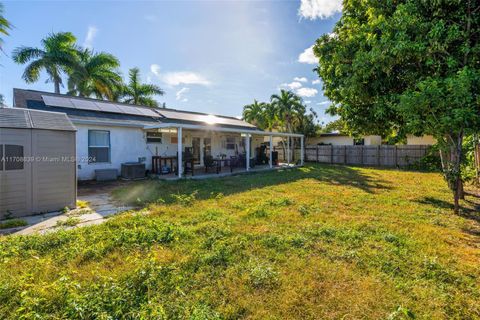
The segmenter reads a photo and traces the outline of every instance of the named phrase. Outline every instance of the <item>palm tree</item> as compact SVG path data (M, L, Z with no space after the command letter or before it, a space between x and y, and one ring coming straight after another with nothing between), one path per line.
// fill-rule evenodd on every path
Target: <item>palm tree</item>
M243 119L248 122L252 124L253 124L261 129L264 129L265 121L265 115L264 113L266 105L265 103L254 100L254 103L249 105L245 105L243 109Z
M88 49L84 49L77 54L79 58L71 72L68 82L69 94L87 97L94 96L99 99L104 99L113 100L118 87L122 86L122 79L117 69L120 65L119 60L111 54L105 53L94 53Z
M302 102L301 98L293 92L282 89L279 95L275 94L271 96L271 103L275 108L279 123L283 126L284 130L290 133L294 133L293 132L294 125L301 121L300 117L304 115L305 111L305 107ZM283 144L284 152L286 151L284 142ZM290 148L294 145L289 143ZM288 157L288 161L290 161L290 157ZM290 136L288 140L290 143ZM289 152L290 155L290 149Z
M11 25L9 21L4 17L4 7L2 3L0 3L0 34L7 36L9 35L8 30L11 29ZM0 37L0 51L2 48L3 41Z
M42 48L24 47L26 46L18 47L13 51L13 59L16 63L23 64L30 62L23 73L22 78L28 83L32 83L38 81L41 71L45 70L49 77L48 82L54 82L55 93L60 93L60 86L62 83L62 73L68 73L74 65L77 55L77 50L75 46L76 38L71 32L62 32L60 33L53 33L41 40Z
M131 104L139 105L143 105L153 107L157 107L158 105L157 101L152 98L152 96L157 95L163 95L164 91L159 87L155 85L151 84L142 84L140 81L140 72L138 68L133 68L129 70L129 83L123 87L123 92L122 96L125 98L123 102Z
M287 132L292 133L294 125L299 119L298 115L303 115L305 112L305 107L302 102L301 98L293 92L282 89L279 95L275 94L271 96L271 103L276 110L277 116L280 123L284 128Z

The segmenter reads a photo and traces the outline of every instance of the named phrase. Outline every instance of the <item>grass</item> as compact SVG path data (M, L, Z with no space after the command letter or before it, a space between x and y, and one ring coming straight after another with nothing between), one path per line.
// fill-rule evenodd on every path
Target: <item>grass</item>
M71 216L64 220L59 220L57 221L55 226L58 227L71 227L75 226L81 222L81 219L76 217Z
M0 222L0 229L7 229L16 227L20 227L28 225L28 224L25 220L21 219L10 219Z
M120 201L141 206L140 210L111 218L105 224L30 236L0 237L0 319L38 318L59 319L312 319L480 319L480 259L478 213L479 203L471 199L463 203L463 216L452 215L450 197L440 174L334 166L308 165L299 169L209 180L168 182L146 181L130 184L115 191L114 195Z

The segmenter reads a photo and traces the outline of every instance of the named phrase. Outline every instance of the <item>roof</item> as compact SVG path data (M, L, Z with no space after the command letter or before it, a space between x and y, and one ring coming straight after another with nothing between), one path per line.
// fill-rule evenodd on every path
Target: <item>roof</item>
M212 125L223 127L258 130L255 126L242 120L232 117L165 108L155 108L121 103L95 99L72 96L32 90L18 89L14 88L14 106L18 108L25 108L38 110L64 112L74 122L91 122L102 123L106 125L129 125L142 127L155 124L164 123L170 123Z
M0 128L30 129L40 129L62 131L76 131L75 127L67 116L63 113L21 109L19 108L0 108Z

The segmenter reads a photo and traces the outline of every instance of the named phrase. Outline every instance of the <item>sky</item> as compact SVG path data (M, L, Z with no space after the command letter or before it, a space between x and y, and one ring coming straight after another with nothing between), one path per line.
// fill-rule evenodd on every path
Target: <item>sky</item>
M125 78L130 68L139 67L143 81L158 85L165 91L166 95L157 97L158 101L172 108L233 116L240 116L244 105L252 103L254 99L261 101L269 101L271 95L283 88L293 90L303 98L307 106L312 108L318 113L320 121L327 123L333 119L324 113L330 102L322 95L322 83L313 70L317 64L311 48L317 38L331 31L340 16L342 0L244 1L196 1L4 1L4 15L14 26L8 37L4 37L3 54L0 53L0 90L8 105L12 105L12 88L20 88L53 91L53 83L47 83L45 73L37 83L26 84L21 77L25 66L15 64L11 59L12 50L19 46L40 46L40 40L52 32L70 31L76 36L79 45L115 55L121 62L120 72Z

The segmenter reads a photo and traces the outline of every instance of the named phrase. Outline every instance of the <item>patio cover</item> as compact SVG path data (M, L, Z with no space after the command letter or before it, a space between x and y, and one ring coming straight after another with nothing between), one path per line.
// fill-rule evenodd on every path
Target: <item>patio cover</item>
M159 123L161 124L148 125L144 126L144 130L161 129L169 129L173 128L177 129L178 141L178 163L182 163L182 153L183 149L182 142L182 134L183 129L192 130L210 131L215 132L236 133L245 134L246 152L246 170L250 171L250 165L249 161L250 157L250 139L251 135L261 135L270 137L270 158L269 162L270 168L273 168L272 158L273 144L273 137L300 138L301 144L301 164L303 167L304 161L304 135L295 133L268 132L256 129L238 128L228 128L216 126L214 124L210 125L199 125L175 123ZM288 145L288 149L287 161L290 162L290 139L287 140ZM182 175L182 166L179 166L178 175L179 179Z

